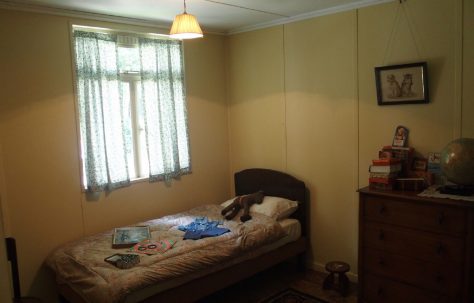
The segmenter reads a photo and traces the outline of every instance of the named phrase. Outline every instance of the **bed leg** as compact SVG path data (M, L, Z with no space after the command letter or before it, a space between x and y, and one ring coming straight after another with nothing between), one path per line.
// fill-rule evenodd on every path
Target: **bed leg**
M59 295L58 298L60 303L70 303L68 300L61 295Z
M302 254L297 255L297 267L298 271L303 272L306 270L306 253L302 253Z

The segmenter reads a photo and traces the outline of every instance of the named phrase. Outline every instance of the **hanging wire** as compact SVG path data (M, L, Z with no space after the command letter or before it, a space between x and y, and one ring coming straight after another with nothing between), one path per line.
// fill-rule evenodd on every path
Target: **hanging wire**
M392 48L397 30L400 25L401 19L404 14L409 31L410 37L415 48L417 55L420 59L424 58L423 54L424 54L422 42L421 42L420 36L417 32L416 27L412 20L414 19L410 14L409 10L406 5L398 5L391 31L389 37L388 42L385 49L382 63L385 65L390 57L392 53ZM403 1L405 4L408 0L399 0L401 4Z
M221 5L229 6L252 11L263 13L273 15L281 17L289 18L291 16L276 13L267 11L260 10L233 4L221 2L222 1L212 0L202 0L204 1Z

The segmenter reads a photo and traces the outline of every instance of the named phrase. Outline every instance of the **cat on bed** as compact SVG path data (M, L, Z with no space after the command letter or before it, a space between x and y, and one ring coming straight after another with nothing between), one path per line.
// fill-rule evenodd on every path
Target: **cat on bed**
M253 204L261 204L263 200L264 196L264 191L258 191L258 192L251 194L239 196L234 199L233 202L223 209L221 213L224 217L225 215L225 219L229 220L233 219L242 208L244 209L243 215L239 218L243 223L251 219L249 212L250 208ZM226 213L231 212L228 214Z

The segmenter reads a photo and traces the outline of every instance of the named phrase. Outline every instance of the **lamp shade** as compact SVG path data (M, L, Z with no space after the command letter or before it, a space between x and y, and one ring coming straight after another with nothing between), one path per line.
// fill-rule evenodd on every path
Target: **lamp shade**
M183 39L187 39L200 38L204 36L198 22L194 15L184 13L176 16L175 18L170 31L170 37L174 38Z

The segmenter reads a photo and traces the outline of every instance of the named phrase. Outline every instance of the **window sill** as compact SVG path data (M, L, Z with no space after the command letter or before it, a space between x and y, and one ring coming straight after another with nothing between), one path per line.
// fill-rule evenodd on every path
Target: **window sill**
M142 182L149 181L149 177L142 177L138 178L132 179L130 181L130 184L140 183Z

